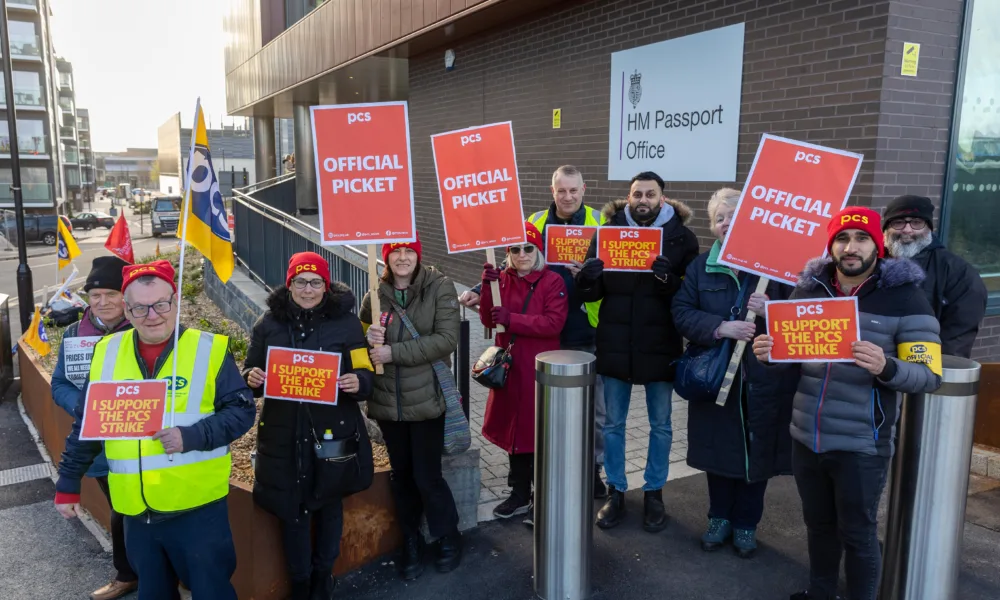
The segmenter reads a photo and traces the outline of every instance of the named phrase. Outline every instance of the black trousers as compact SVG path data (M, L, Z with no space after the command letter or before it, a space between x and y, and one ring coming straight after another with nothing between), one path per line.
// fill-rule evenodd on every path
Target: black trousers
M845 567L849 600L872 600L876 598L881 566L881 554L877 536L877 514L879 501L886 481L889 458L846 452L815 453L796 441L793 445L793 472L802 502L804 520L807 527L810 564L810 592L818 597L835 597L839 578L841 554L845 554Z
M768 481L749 483L743 480L707 473L710 503L709 518L720 518L729 520L734 528L754 530L761 519L764 507L764 498Z
M138 579L127 557L125 540L124 523L124 517L112 509L110 518L111 530L113 564L117 572L116 580L123 582L132 582ZM97 482L111 506L110 490L107 476L96 477Z
M442 474L442 463L445 418L442 414L439 418L423 421L378 421L389 455L391 470L391 484L398 517L405 535L419 536L422 516L426 516L431 537L439 538L457 531L459 518L452 492Z
M295 521L281 521L281 532L290 579L298 582L310 580L312 571L330 572L339 554L343 525L343 514L342 499L338 498L316 510L306 511ZM311 533L315 522L315 545Z
M534 453L522 453L520 454L509 454L509 462L508 485L510 485L513 491L523 498L530 498L534 477Z

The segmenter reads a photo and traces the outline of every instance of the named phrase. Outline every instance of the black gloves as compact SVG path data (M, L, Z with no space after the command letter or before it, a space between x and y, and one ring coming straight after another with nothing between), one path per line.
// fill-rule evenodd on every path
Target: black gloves
M578 278L585 281L595 281L602 275L605 266L603 260L596 258L588 258L583 264L578 275Z
M671 274L672 265L669 259L663 255L658 255L653 263L652 268L653 272L657 279L664 283L667 283Z

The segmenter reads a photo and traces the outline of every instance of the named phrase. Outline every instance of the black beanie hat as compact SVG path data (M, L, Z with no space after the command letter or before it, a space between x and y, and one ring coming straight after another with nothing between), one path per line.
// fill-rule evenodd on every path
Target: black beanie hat
M885 209L882 220L882 228L884 232L889 226L890 221L894 219L909 217L921 218L926 221L932 231L934 226L933 221L934 208L933 204L929 198L915 195L903 195L891 200Z
M87 292L95 288L109 289L117 291L121 289L123 282L122 269L130 264L116 256L101 256L94 259L83 290Z

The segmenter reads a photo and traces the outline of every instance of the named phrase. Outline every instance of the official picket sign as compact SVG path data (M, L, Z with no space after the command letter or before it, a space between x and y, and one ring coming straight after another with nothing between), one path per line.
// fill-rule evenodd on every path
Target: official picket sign
M407 102L393 102L311 107L314 154L318 190L321 239L323 245L370 244L414 241L416 237Z
M449 253L456 253L522 244L526 241L513 135L510 121L432 135L431 139L443 216L446 245Z
M277 347L270 347L267 352L265 386L264 394L266 398L336 405L338 401L338 379L340 372L341 354L337 353L294 349Z
M657 227L628 227L604 226L597 229L597 257L604 261L604 271L634 271L651 272L654 261L661 252L662 238L662 229Z
M774 338L769 360L773 362L854 362L851 344L860 340L860 327L857 298L852 296L842 298L774 301L765 302L765 317L769 335Z
M845 207L861 166L862 155L765 134L760 143L726 238L721 248L719 262L728 266L792 285L797 282L797 275L808 260L826 254L826 228L833 215Z
M598 228L594 226L554 225L545 225L545 247L546 265L572 265L574 261L580 264L584 261L590 244Z
M89 369L95 346L103 338L100 336L85 336L79 337L63 338L63 356L66 378L79 389L83 390L83 385L89 373Z
M168 383L165 379L147 380L93 382L88 386L80 434L80 440L121 440L149 438L164 427L165 408Z

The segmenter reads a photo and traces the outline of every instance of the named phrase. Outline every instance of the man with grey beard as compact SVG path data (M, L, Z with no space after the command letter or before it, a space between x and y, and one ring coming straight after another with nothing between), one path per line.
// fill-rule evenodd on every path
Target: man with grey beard
M943 246L933 234L933 218L934 206L929 198L912 195L903 195L892 200L885 209L882 219L886 254L896 258L908 258L917 263L927 275L921 285L939 322L943 354L970 358L981 321L985 315L988 293L980 275L972 265Z

